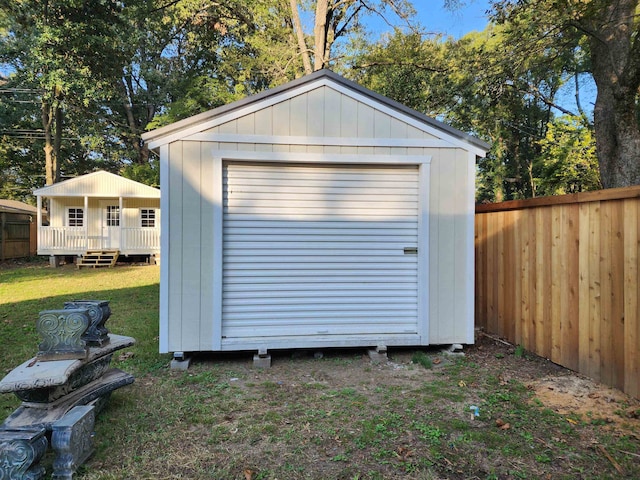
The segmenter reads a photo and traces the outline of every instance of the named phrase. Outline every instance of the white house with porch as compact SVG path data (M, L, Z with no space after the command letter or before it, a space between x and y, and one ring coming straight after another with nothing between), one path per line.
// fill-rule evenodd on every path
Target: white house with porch
M104 263L107 257L113 265L118 255L147 255L153 260L159 259L160 250L160 190L105 171L97 171L88 174L34 190L37 200L37 254L50 256L52 265L58 265L61 258L72 256L81 257L77 264L97 266ZM44 201L48 202L49 224L44 226L42 213Z

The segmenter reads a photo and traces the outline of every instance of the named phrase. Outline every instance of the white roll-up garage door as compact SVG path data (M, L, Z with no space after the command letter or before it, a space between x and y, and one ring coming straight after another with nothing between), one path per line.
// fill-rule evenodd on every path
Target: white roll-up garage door
M223 268L222 337L228 339L303 336L365 336L391 334L416 334L418 329L418 280L417 263L419 188L417 166L379 166L260 164L229 163L224 169Z

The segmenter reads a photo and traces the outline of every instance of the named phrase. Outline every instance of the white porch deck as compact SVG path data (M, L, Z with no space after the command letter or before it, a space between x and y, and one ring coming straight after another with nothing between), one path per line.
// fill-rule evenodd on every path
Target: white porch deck
M86 227L62 227L40 226L38 230L38 255L79 255L89 250L94 250L106 248L115 248L111 245L107 245L107 237L90 235ZM156 254L160 252L160 228L129 228L121 227L117 250L124 255L149 254Z

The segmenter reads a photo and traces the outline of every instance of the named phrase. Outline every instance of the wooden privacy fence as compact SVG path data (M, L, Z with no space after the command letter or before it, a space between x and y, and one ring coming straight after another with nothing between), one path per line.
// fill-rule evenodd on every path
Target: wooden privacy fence
M477 206L475 219L476 287L476 326L481 327L552 361L640 398L640 306L638 299L640 228L640 186Z

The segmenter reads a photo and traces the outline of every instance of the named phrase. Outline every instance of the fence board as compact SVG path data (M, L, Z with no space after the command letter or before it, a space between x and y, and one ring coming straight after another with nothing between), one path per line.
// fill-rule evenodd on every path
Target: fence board
M578 263L579 280L578 301L579 342L578 343L578 366L577 370L590 375L590 356L591 336L590 332L591 316L590 303L586 300L590 298L590 287L591 269L589 252L591 247L590 238L590 203L583 203L579 205L579 213L578 254L579 258Z
M624 201L618 200L610 202L613 206L611 214L611 240L612 244L611 257L611 274L612 278L611 287L611 307L612 311L611 318L612 325L611 346L612 350L611 385L620 389L624 389L624 306L625 302L624 295L624 252Z
M624 286L625 290L624 321L625 354L624 365L624 383L628 393L640 398L640 355L638 347L640 343L640 305L638 301L638 287L639 259L637 253L640 248L640 223L638 219L639 208L637 202L630 200L625 200L624 234L625 252L625 277Z
M590 248L589 253L590 269L590 295L589 299L590 311L589 320L590 342L589 351L590 365L587 374L596 379L600 379L601 366L601 345L600 332L602 303L601 284L600 253L602 249L600 238L600 202L595 202L589 205L590 209L589 228Z
M601 223L600 228L601 244L600 267L601 289L600 345L600 376L601 381L609 385L613 385L613 377L612 373L613 363L613 347L612 342L613 336L612 311L612 257L611 253L613 245L612 240L612 202L601 202Z
M476 212L476 324L538 354L640 398L640 304L638 300L640 273L640 186L599 192L478 206Z

